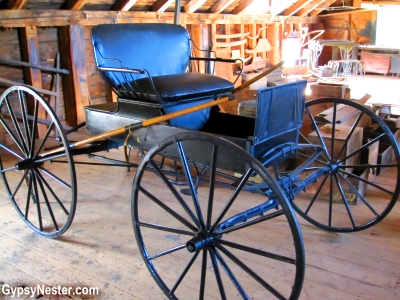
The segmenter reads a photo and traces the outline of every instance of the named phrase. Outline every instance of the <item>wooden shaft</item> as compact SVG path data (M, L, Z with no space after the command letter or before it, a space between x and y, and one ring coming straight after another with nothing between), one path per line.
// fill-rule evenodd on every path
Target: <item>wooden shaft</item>
M70 144L70 148L75 148L89 144L98 141L122 134L127 133L131 130L135 130L143 127L147 127L164 121L200 110L221 104L229 101L229 97L223 97L223 98L196 106L192 107L168 114L156 117L140 122L136 123L123 127L118 128L77 142ZM55 149L54 149L41 153L41 157L54 154L65 151L65 147L60 147Z
M191 113L200 110L214 106L224 103L229 101L229 97L224 97L222 98L217 100L192 107L168 114L156 117L143 121L143 127L145 127L169 120L176 117Z
M249 80L245 82L241 85L233 90L233 94L234 94L245 88L249 86L263 77L272 72L284 64L284 61L281 61L281 62L277 64L265 71Z

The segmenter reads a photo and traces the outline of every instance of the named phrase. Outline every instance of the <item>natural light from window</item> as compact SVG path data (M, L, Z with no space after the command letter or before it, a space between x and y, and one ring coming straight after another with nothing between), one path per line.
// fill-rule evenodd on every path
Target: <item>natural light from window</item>
M386 6L378 8L377 18L376 41L376 45L380 45L388 47L400 48L400 36L395 27L396 21L398 17L399 19L400 13L400 6Z

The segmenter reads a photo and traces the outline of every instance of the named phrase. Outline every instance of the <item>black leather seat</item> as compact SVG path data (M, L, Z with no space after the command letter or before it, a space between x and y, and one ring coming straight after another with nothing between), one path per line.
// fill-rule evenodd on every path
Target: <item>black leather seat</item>
M208 74L187 72L191 55L191 43L187 30L178 25L166 24L106 24L92 27L92 39L95 55L96 64L105 80L110 84L120 99L134 100L145 105L152 104L159 105L162 113L168 113L192 106L204 103L231 94L234 87L233 83L223 78ZM203 128L209 117L209 109L208 109L170 120L170 125L180 127L197 130Z

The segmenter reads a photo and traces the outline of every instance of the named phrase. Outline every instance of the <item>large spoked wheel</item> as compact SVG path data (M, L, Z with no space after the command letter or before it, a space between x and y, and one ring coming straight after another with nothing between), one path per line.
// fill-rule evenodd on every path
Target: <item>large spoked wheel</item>
M0 131L3 139L0 145L0 170L6 192L19 215L29 227L39 235L51 238L57 237L65 232L73 220L76 204L76 178L73 160L68 147L68 142L63 132L62 125L53 110L45 100L32 89L22 86L15 86L6 90L0 98L1 117L0 122ZM51 154L51 149L65 147L62 151ZM54 160L60 160L64 163L50 163Z
M307 148L297 152L295 166L299 165L315 154L317 158L292 180L292 188L298 192L292 205L299 214L313 224L326 230L342 232L358 231L369 227L381 221L390 211L398 199L400 184L400 159L398 141L400 137L400 132L398 128L389 128L379 116L364 105L349 100L328 98L312 100L306 103L304 124L299 142L307 144L317 144L322 151L317 154L318 148Z
M145 263L154 279L169 299L298 299L303 282L305 265L303 244L299 226L291 208L281 190L263 166L256 160L239 147L225 140L198 132L187 132L169 138L149 151L137 171L133 186L132 197L132 218L137 242ZM179 171L175 174L160 168L157 160L162 156L173 157ZM171 176L184 178L188 184L184 186L177 185L170 180Z

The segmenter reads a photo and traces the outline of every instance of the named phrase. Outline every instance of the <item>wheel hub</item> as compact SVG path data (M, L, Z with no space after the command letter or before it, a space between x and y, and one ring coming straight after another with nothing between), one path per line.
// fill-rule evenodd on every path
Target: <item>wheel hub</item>
M186 248L187 248L189 252L193 253L209 247L213 242L215 238L215 237L210 236L207 234L202 232L198 234L186 243Z
M16 170L20 171L23 170L31 169L36 166L38 165L42 165L44 163L36 163L34 160L30 159L25 159L25 160L18 162L15 165Z
M338 163L335 161L331 161L329 164L330 170L332 174L335 173L337 173L339 167L339 163Z

